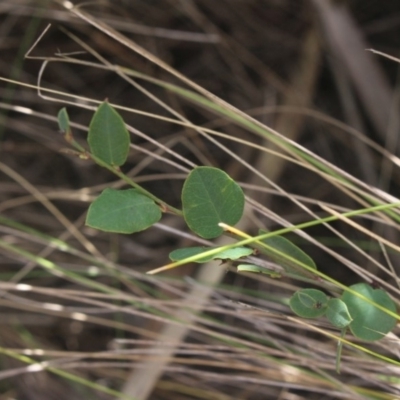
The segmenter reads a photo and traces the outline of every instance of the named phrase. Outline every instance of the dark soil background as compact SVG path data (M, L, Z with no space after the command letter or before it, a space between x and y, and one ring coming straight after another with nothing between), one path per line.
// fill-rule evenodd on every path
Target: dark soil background
M399 188L399 173L387 169L381 158L343 129L341 122L398 156L399 118L398 63L366 51L371 48L400 58L400 3L396 0L331 1L315 0L209 0L109 1L86 2L82 7L213 93L313 151L320 156L368 183L397 196ZM85 248L76 237L66 234L66 226L40 202L34 189L43 194L108 258L137 272L145 272L166 262L170 251L188 241L158 228L130 236L104 234L84 227L84 217L91 198L115 179L109 173L63 149L69 148L59 131L55 115L65 103L41 98L34 89L1 80L0 130L0 215L53 237L64 237L67 242L84 252ZM68 35L73 34L111 63L129 67L156 78L177 83L175 79L146 60L64 10L56 1L0 1L0 76L33 85L37 83L42 61L23 57L50 22L51 26L29 55L36 57L54 57L57 52L65 54L85 51ZM9 305L14 300L1 288L5 301L1 303L0 342L4 348L43 347L47 349L89 352L106 350L115 334L115 329L89 323L81 324L59 316L31 311L25 303L20 310ZM110 71L68 63L52 62L47 65L41 80L41 86L99 100L108 99L112 102L143 111L167 115L162 109ZM164 144L176 143L174 149L194 163L219 166L240 182L258 183L220 150L202 141L189 130L143 116L121 112L127 123ZM85 398L111 398L104 394L87 392L52 374L16 373L24 364L2 355L2 369L15 371L9 378L0 372L0 399L35 400ZM354 207L355 203L314 176L305 174L299 180L295 166L285 164L270 170L260 155L237 144L229 144L231 149L265 173L290 192L346 207ZM146 155L136 150L130 155L127 171L144 163L137 176L143 177L143 186L178 207L183 174L173 166L157 161L146 164ZM217 128L226 124L207 111L200 109L148 84L144 84L158 97L167 101L193 122ZM250 191L259 201L293 222L303 222L304 215L288 201L279 197ZM31 268L21 256L0 252L0 273L6 283L24 268ZM46 245L16 235L10 227L0 222L0 237L35 254L41 254ZM264 399L266 394L253 389L238 395L235 386L214 383L218 399ZM57 290L75 287L54 276L43 277L35 268L29 276L19 281ZM81 372L87 378L113 387L124 376L114 376L101 367ZM71 121L87 126L93 113L83 108L68 105ZM183 399L200 398L190 394L172 395L161 385L150 399ZM319 399L331 397L288 389L285 399ZM331 262L328 257L305 243L304 247L322 268ZM66 267L77 268L74 258L60 252L49 257ZM354 276L346 270L337 269L328 273L345 284L353 283ZM224 126L224 131L232 135L265 144L234 126ZM167 216L163 223L174 228L186 229L181 221ZM329 241L329 233L320 227L309 232ZM134 142L155 153L156 147L136 137ZM76 56L83 60L95 61L93 56L85 52ZM181 175L170 180L156 179L161 174ZM77 129L75 134L79 140L85 139L85 131ZM343 254L357 262L357 257L343 249ZM234 283L236 278L227 274L225 283ZM49 301L49 297L37 295L35 301ZM190 275L191 270L187 268L174 274ZM327 122L326 117L337 119L336 125ZM271 230L275 226L269 221L263 221ZM278 398L278 391L267 398ZM75 306L72 299L65 304ZM136 319L128 323L143 323Z

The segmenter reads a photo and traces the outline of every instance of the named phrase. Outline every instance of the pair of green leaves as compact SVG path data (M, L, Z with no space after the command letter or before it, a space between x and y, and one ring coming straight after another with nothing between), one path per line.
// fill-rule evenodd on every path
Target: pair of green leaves
M191 230L200 236L207 239L214 238L222 234L224 230L217 224L223 222L230 225L235 225L240 219L243 213L244 205L244 195L239 185L224 172L216 168L208 167L198 167L191 172L184 183L182 193L182 208L184 219ZM162 212L159 203L148 196L138 187L134 189L121 190L105 189L91 205L87 215L86 224L97 229L110 232L129 234L145 230L160 220ZM94 160L116 169L123 165L126 161L129 153L130 139L129 133L122 118L108 102L103 102L95 112L89 126L88 141L91 156ZM71 136L69 118L65 108L58 113L60 130Z
M359 283L352 286L342 294L341 298L329 298L322 291L314 289L302 289L296 292L290 299L290 306L293 312L302 317L307 318L316 318L325 315L330 322L336 327L342 329L349 328L353 335L363 340L370 341L375 341L381 339L395 327L397 319L393 315L396 311L396 307L394 302L384 290L380 289L375 289L365 283Z
M182 205L184 219L191 230L201 237L209 239L219 236L223 233L223 229L217 223L224 222L230 225L235 225L242 216L244 204L244 195L239 186L224 172L216 168L208 167L198 167L191 171L184 184L182 192ZM90 226L101 230L128 234L145 230L161 219L161 211L159 205L153 200L142 194L136 189L119 190L111 189L105 189L89 208L86 223Z

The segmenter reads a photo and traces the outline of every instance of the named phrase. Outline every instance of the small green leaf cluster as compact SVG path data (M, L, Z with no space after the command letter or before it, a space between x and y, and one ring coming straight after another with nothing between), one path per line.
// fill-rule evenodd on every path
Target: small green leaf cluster
M94 161L110 170L129 182L135 188L118 190L112 189L105 189L90 206L86 220L88 226L104 231L127 234L138 232L147 229L160 220L163 212L173 209L133 182L126 179L119 169L127 160L130 144L130 136L123 120L116 110L105 100L96 110L90 123L88 135L88 143L90 152L85 151L73 140L68 115L65 108L59 111L58 117L60 130L65 133L66 139L80 151L86 157L91 157ZM224 231L218 224L223 222L229 225L235 225L241 218L244 208L244 195L240 186L223 171L210 167L197 167L191 171L184 183L182 193L182 209L181 213L190 229L198 235L206 239L211 239L221 235Z
M88 135L89 152L74 140L67 111L64 107L58 115L60 129L65 135L65 139L78 150L79 155L84 158L90 158L98 164L112 172L125 181L132 188L119 190L108 188L103 191L90 206L87 214L86 223L90 227L109 232L129 234L145 230L159 221L163 212L171 212L183 217L189 228L200 237L207 239L216 238L224 232L220 222L233 226L241 219L244 209L245 198L240 186L223 171L216 168L203 166L194 168L184 182L181 196L182 211L170 206L127 177L120 169L125 163L128 157L130 145L130 135L122 118L114 108L105 100L96 110L90 123ZM349 329L358 338L371 341L378 340L392 330L396 323L394 315L396 308L394 303L386 292L381 289L374 289L363 282L346 289L340 298L330 298L320 290L312 289L303 289L296 292L290 299L290 308L299 316L306 318L315 318L324 316L336 327L343 330ZM171 261L178 262L187 260L203 263L213 260L224 260L235 261L239 272L266 273L275 278L285 275L304 279L314 278L318 268L312 259L298 247L284 237L260 229L258 240L251 240L250 247L236 246L219 250L218 248L193 247L175 250L170 255ZM280 271L270 270L242 259L255 253L264 254L281 267Z
M380 289L375 289L365 283L358 283L345 290L340 298L330 298L322 291L315 289L301 289L294 293L289 302L292 311L299 316L306 318L317 318L325 315L328 320L336 327L342 329L349 328L353 335L360 339L368 341L375 341L381 339L395 327L397 319L393 316L396 312L396 307L394 302L384 290Z

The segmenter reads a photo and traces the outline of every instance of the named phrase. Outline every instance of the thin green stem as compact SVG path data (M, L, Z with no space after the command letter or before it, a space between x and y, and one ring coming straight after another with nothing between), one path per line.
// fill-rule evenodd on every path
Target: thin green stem
M74 139L70 131L65 134L67 142L71 144L74 148L78 150L82 156L91 158L95 162L102 167L108 170L144 195L151 199L161 206L163 211L171 213L180 216L184 215L183 214L182 210L176 208L170 205L148 191L135 182L122 172L118 169L113 166L106 163L96 156L89 152Z
M343 345L343 341L341 340L339 340L337 345L336 360L336 371L339 375L340 374L341 358ZM343 328L341 331L340 339L344 339L347 329L348 328Z

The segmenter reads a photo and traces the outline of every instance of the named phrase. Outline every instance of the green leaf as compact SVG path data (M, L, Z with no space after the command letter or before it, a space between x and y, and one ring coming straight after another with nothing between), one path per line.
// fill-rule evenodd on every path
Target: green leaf
M241 246L237 247L221 251L221 252L216 254L213 258L215 259L219 259L226 260L224 259L232 260L236 260L250 255L253 254L253 249L246 247Z
M268 275L272 278L280 278L281 274L278 272L265 268L252 264L239 264L237 267L237 271L240 272L260 273Z
M202 263L217 259L224 260L228 259L231 260L235 260L249 255L253 253L252 249L245 247L238 247L222 251L213 255L202 257L193 262ZM179 261L202 253L210 250L213 248L201 247L190 247L188 248L178 249L173 251L169 254L169 258L173 261Z
M198 246L194 247L191 247L187 248L177 249L173 251L169 254L169 257L171 261L178 261L197 255L212 249L210 247ZM213 256L208 256L197 259L195 262L200 263L211 261Z
M139 192L135 189L121 190L109 189L104 190L91 205L89 208L86 220L86 224L91 227L101 230L111 232L123 233L127 234L141 231L149 227L161 219L161 211L154 201Z
M325 293L319 290L315 289L301 289L294 293L289 302L290 307L294 313L301 317L306 318L316 318L322 316L325 312L328 299Z
M66 132L69 130L70 124L69 117L66 109L65 107L61 109L58 114L58 121L59 127L61 132Z
M342 294L342 299L346 304L350 314L353 319L349 327L354 336L367 341L374 341L382 338L395 327L397 319L363 299L347 291ZM371 301L396 314L396 307L394 302L384 290L380 289L374 289L369 285L365 283L361 283L350 286L350 289L360 294Z
M184 184L182 192L182 202L184 217L187 224L191 230L200 236L208 239L218 237L223 233L223 229L217 225L222 222L231 225L235 225L240 219L243 213L244 205L244 195L239 185L234 181L224 172L216 168L208 167L196 167L189 175Z
M311 257L310 257L303 251L297 246L287 239L281 236L273 236L262 240L262 242L266 244L272 248L309 267L316 270L317 266ZM283 256L276 253L268 250L263 247L258 247L260 251L266 254L273 260L280 264L287 272L289 272L302 275L307 274L307 270L306 270L300 266L294 261L289 260ZM260 229L259 234L263 234L268 233L267 231Z
M348 326L352 322L352 318L349 313L348 309L346 305L341 299L335 298L330 298L327 304L326 316L333 325L338 328L342 329Z
M97 157L107 164L115 166L120 166L124 164L128 156L130 141L130 137L122 117L118 114L116 110L109 105L108 102L103 102L96 111L91 121L89 128L88 141L90 149L93 155Z

